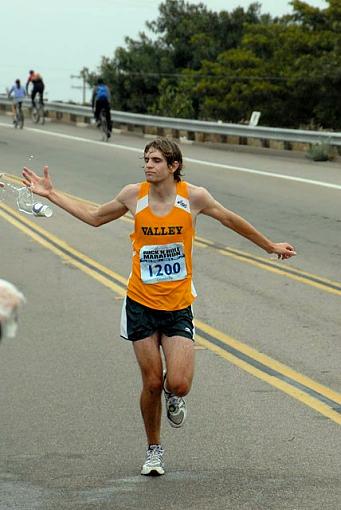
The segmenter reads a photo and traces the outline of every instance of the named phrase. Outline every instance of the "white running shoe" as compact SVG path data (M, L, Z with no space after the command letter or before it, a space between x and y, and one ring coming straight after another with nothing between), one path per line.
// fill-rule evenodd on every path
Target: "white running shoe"
M147 450L146 460L141 470L141 475L145 475L156 476L165 474L164 467L163 456L164 452L163 448L159 445L150 445Z
M165 386L167 371L166 373L166 369L164 372L163 387L166 405L167 418L171 426L175 428L180 428L184 424L187 414L186 404L184 399L173 394L166 390Z

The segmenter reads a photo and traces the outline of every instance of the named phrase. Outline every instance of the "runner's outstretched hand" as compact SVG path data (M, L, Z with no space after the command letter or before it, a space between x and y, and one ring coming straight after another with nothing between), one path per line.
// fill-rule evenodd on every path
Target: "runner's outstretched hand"
M278 257L278 259L282 259L282 260L290 258L296 255L296 252L293 246L287 243L274 243L273 248L271 252L272 253L276 254Z
M47 197L48 199L50 193L52 189L52 183L49 174L48 170L48 166L44 166L43 171L43 177L38 176L34 171L26 167L25 166L22 173L23 177L23 183L32 190L32 192L43 197Z

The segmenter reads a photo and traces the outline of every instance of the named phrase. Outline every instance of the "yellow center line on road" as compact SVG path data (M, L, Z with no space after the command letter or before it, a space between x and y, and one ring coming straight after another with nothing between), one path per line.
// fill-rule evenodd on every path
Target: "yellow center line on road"
M290 395L336 423L341 424L341 394L295 371L289 367L259 352L245 344L221 332L199 320L195 320L197 334L196 339L199 344L216 353L225 359L256 377ZM96 261L76 250L60 239L5 204L0 204L0 216L44 247L48 249L63 259L81 270L122 297L126 295L126 279L117 273L100 264Z
M308 387L317 392L334 401L341 406L341 394L325 386L318 383L310 378L299 373L278 361L277 361L245 344L204 323L199 320L196 320L196 328L199 329L206 334L208 338L212 338L218 340L217 344L224 344L230 346L232 352L237 351L240 353L245 355L245 358L251 358L257 362L272 369L273 370L284 375L289 378L294 380L300 385Z
M278 266L266 260L266 267L263 261L259 261L260 257L255 257L248 255L248 260L245 260L245 256L230 252L218 248L218 252L223 255L242 262L252 265L256 267L273 273L282 276L292 279L296 281L319 289L320 290L336 295L341 296L341 283L332 281L298 270L294 274L287 268Z
M108 287L120 296L125 295L123 288L103 276L102 271L125 284L126 280L121 276L111 271L95 261L75 250L66 243L46 231L40 227L34 224L25 218L19 217L19 220L12 217L18 214L5 204L0 204L0 216L41 245L54 253L60 257L66 262L78 268L94 278L101 283Z
M196 335L196 341L201 345L214 352L221 357L255 377L256 377L296 399L341 426L341 414L333 409L331 406L322 402L317 398L311 395L305 390L301 390L299 386L297 387L289 383L263 371L257 368L245 361L224 350L224 349L208 341L199 335ZM339 394L332 392L336 396L338 400L341 398L341 394ZM313 380L314 386L316 383ZM288 370L293 373L291 369ZM305 377L298 374L301 377ZM330 390L324 387L322 388Z

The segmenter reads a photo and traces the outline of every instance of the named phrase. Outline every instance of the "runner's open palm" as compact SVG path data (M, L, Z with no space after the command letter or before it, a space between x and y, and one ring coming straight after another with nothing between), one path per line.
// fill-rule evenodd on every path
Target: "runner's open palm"
M44 197L48 197L50 192L52 189L52 183L48 171L48 166L44 166L43 171L44 176L40 177L33 171L26 167L25 166L22 173L23 177L23 183L31 189L33 193Z

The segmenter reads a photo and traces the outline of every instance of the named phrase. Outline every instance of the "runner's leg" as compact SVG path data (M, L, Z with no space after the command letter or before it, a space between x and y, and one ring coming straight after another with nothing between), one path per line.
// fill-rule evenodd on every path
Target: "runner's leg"
M141 370L143 385L140 401L141 411L145 427L148 443L150 445L160 444L161 412L161 397L163 385L162 361L160 349L160 337L157 332L151 336L144 339L133 342L135 355Z
M194 343L191 339L179 336L168 337L162 334L161 343L165 358L167 371L166 388L169 392L177 396L185 396L190 391L194 373Z

